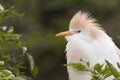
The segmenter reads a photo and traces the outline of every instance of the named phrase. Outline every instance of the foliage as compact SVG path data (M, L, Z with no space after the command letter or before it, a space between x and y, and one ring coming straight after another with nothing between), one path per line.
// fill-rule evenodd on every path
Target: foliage
M15 11L22 13L25 13L23 17L19 19L15 19L4 21L5 22L4 24L8 26L14 26L16 32L21 33L24 35L23 37L28 47L32 53L31 53L34 57L35 63L36 61L37 66L39 66L39 73L37 77L38 79L45 80L67 80L68 76L66 67L61 66L60 64L64 64L66 63L65 52L64 53L66 42L64 38L57 38L56 39L55 34L61 31L68 30L68 28L70 20L75 13L79 10L81 10L92 13L93 17L95 17L108 34L108 35L112 37L118 47L120 47L120 1L118 0L0 0L0 1L4 6L7 9L13 6ZM26 65L28 69L29 65ZM26 72L29 73L28 70Z
M78 70L79 71L84 71L92 73L91 74L91 78L92 76L91 80L104 80L109 77L112 76L115 78L112 80L120 80L120 73L109 61L105 60L105 64L100 64L98 63L93 66L95 67L89 67L91 66L87 64L89 64L89 62L82 61L84 62L80 63L82 62L78 63L71 63L64 65L67 66L71 66ZM119 64L118 62L117 64L120 70Z
M26 76L25 75L23 71L20 70L23 70L27 67L23 66L24 62L23 61L27 55L28 59L29 63L30 63L31 71L34 77L35 77L38 72L38 70L34 63L33 57L27 52L27 48L25 42L22 40L21 39L22 35L20 34L14 33L14 28L13 26L7 27L8 26L4 26L2 27L1 25L0 30L0 61L1 59L0 64L0 80L29 80L33 79ZM4 10L4 9L1 5L2 10L0 12L0 24L5 20L12 17L18 17L23 16L19 13L18 13L15 11L11 9Z

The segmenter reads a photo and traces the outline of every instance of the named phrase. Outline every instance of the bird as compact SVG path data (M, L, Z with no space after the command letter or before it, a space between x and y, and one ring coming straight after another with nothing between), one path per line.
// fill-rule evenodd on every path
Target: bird
M80 62L80 58L81 59L88 61L89 61L91 67L98 63L100 64L104 64L105 62L105 60L107 60L113 65L114 65L116 69L117 67L116 63L120 63L120 51L118 47L115 44L112 39L101 26L98 22L90 13L82 11L78 11L72 18L70 21L69 26L69 30L67 31L61 32L56 34L56 36L62 37L66 37L65 38L67 42L65 51L66 51L67 64L74 62L76 63ZM78 71L73 68L74 67L68 66L67 68L68 72L69 80L91 80L91 73L83 71ZM112 80L113 78L113 76L111 76L104 80Z

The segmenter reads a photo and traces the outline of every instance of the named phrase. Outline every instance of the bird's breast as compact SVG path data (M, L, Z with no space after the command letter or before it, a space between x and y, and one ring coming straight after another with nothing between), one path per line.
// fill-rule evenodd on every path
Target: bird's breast
M90 56L89 58L90 52L89 53L90 49L88 44L87 46L87 43L82 40L77 39L71 40L69 38L70 42L69 40L66 46L67 55L66 53L67 57L67 63L74 62L78 62L81 60L79 59L89 60ZM91 56L93 57L95 56L92 56L92 53Z
M66 46L67 55L66 53L67 57L67 63L74 62L79 62L81 58L82 59L83 59L90 62L92 66L93 65L96 65L94 64L99 63L103 64L105 61L105 60L109 60L110 62L115 63L119 61L120 61L120 60L116 52L116 47L112 40L108 38L109 39L105 38L101 38L97 40L95 40L89 43L83 40L78 38L74 38L74 39L70 37L68 38L69 40Z

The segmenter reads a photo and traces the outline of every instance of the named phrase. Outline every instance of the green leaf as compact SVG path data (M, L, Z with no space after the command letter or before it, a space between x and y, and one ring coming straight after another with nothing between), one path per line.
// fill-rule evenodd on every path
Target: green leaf
M14 27L12 26L8 28L7 33L13 33L14 31Z
M109 61L105 60L106 64L107 64L109 69L114 77L119 77L120 75L116 68L112 65Z
M102 69L103 65L101 65L98 63L94 66L94 70L98 72L100 72Z
M15 77L10 80L27 80L21 77Z
M16 76L20 75L20 72L19 68L15 68L12 70L13 72Z
M88 67L86 65L79 63L70 63L63 66L71 66L78 70L79 71L89 71Z
M120 63L117 63L117 65L120 69Z
M27 47L23 46L22 48L23 50L23 54L25 54L27 50ZM26 55L29 56L30 58L30 55ZM29 59L29 58L28 57L28 59Z
M24 15L25 14L21 14L13 10L12 13L14 17L18 18Z
M33 58L30 54L26 53L27 56L30 64L31 72L34 68L34 64L35 66Z
M0 66L3 65L4 65L4 61L0 61Z
M38 73L38 68L35 64L33 71L32 72L35 77Z
M9 70L0 70L0 72L1 72L7 76L8 75L12 75L12 72Z
M18 43L21 48L26 47L26 43L25 42L21 40L22 41L18 41Z
M111 76L112 75L111 71L107 70L104 74L103 77L104 79Z
M38 74L38 67L35 65L34 60L32 56L30 54L26 53L27 56L30 64L31 71L34 77Z
M90 67L90 63L88 62L86 62L87 66Z
M111 71L108 69L108 66L105 66L100 72L100 73L103 77L104 79L112 75Z
M119 78L115 78L112 80L120 80L120 76Z

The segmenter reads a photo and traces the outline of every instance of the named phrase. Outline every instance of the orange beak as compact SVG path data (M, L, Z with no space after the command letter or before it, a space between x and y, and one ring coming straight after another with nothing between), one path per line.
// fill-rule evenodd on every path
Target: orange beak
M69 31L64 31L66 32L61 32L55 35L58 36L69 36L73 35L73 33Z

